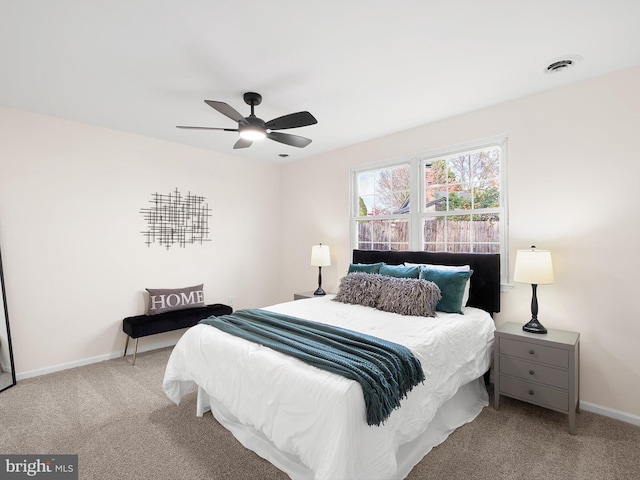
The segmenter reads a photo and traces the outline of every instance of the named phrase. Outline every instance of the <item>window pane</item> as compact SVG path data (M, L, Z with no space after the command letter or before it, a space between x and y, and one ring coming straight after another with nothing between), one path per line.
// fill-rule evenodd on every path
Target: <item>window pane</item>
M358 184L359 200L359 216L366 216L368 212L373 210L374 202L374 174L370 172L359 174L357 180Z
M500 203L500 196L499 181L492 183L487 182L476 186L473 190L473 196L474 208L478 209L483 208L490 208L499 207Z
M371 243L372 239L372 222L368 221L357 221L357 240L358 248L363 249L371 249L363 246Z
M471 184L467 183L456 183L449 186L448 191L448 210L468 210L473 208L472 199L473 198Z
M473 156L474 198L474 208L478 209L483 208L492 208L500 206L500 147L492 147L482 150L476 151Z
M375 176L373 172L366 172L358 175L358 186L359 192L361 196L368 195L373 195L374 191L374 180Z
M484 243L486 244L493 243L499 246L500 242L500 229L499 214L486 214L484 215L474 215L473 228L473 238L475 243Z
M395 220L361 220L357 222L358 234L357 248L367 250L391 250L409 250L408 231L409 225L407 220Z
M446 160L442 159L433 161L424 165L425 183L425 211L441 211L446 210L447 189L446 172Z
M445 245L446 240L445 233L446 220L445 217L435 217L433 218L426 218L423 227L423 236L425 245L428 244L433 245L438 244ZM435 250L427 250L430 251L437 251Z
M455 216L447 217L447 234L449 243L458 243L463 242L468 244L471 240L471 217L468 215L459 215Z
M486 148L460 153L443 158L431 159L424 163L425 187L425 203L423 212L431 212L449 210L491 208L500 207L500 146L492 146ZM447 198L446 204L443 198Z
M409 165L404 164L397 166L358 174L357 178L359 205L359 216L373 216L409 213L409 204L410 172Z

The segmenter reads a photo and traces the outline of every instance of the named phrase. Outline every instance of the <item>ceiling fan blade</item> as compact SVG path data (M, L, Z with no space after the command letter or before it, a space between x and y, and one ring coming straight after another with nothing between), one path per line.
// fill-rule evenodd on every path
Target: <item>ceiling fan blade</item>
M281 143L300 148L303 148L310 144L312 140L301 136L284 133L275 132L271 132L267 134L267 138Z
M251 146L253 142L250 140L249 140L241 138L234 144L233 148L236 149L242 148L246 148Z
M212 127L192 126L186 126L178 125L180 126L176 126L176 128L185 129L189 129L210 130L215 130L228 131L237 132L238 130L239 129L220 128L216 127Z
M217 101L205 100L205 103L219 112L231 119L244 125L248 123L243 116L232 107L226 103Z
M277 130L301 127L315 124L318 122L313 115L307 111L303 111L279 117L265 123L265 127L272 130Z

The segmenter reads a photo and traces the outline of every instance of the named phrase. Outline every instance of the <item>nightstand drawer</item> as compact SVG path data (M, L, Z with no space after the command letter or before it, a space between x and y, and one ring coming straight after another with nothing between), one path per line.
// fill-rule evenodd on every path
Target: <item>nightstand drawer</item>
M564 412L569 412L569 397L567 391L562 391L517 379L512 377L500 375L500 392L512 397L519 398L527 402L536 404Z
M539 362L564 368L568 368L569 364L569 352L565 349L551 347L520 341L503 338L500 342L500 354L512 356L520 358Z
M519 359L501 356L500 359L500 373L513 376L518 377L526 381L532 381L537 382L567 390L569 387L569 374L568 370L562 370L555 368L549 367Z

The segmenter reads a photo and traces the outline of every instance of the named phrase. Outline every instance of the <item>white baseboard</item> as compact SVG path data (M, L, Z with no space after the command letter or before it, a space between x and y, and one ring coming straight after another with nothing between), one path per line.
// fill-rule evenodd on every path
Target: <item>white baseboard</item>
M588 402L580 401L580 408L584 410L621 421L627 423L640 426L640 416L610 408L598 405Z
M17 381L35 377L73 368L87 365L121 357L125 353L121 350L116 352L66 363L29 371L25 372L16 372L16 379ZM149 351L176 345L177 339L170 339L154 343L140 342L137 354ZM136 341L132 339L129 344L127 356L131 357L133 353L134 343Z

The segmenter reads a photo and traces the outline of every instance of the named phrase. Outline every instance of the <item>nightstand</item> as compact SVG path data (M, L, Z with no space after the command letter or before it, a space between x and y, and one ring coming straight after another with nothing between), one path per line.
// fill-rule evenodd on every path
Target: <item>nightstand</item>
M306 292L294 293L294 300L323 297L325 295L319 296L314 295L314 291L308 291Z
M495 330L494 357L494 409L499 409L500 394L567 414L569 418L569 433L575 435L576 414L579 410L579 352L580 334L576 332L548 329L547 334L535 334L522 331L522 325L514 323L506 323Z
M293 299L296 300L302 300L306 298L314 298L317 296L325 296L323 295L315 295L313 294L314 290L309 290L308 292L304 292L296 293L293 294Z

